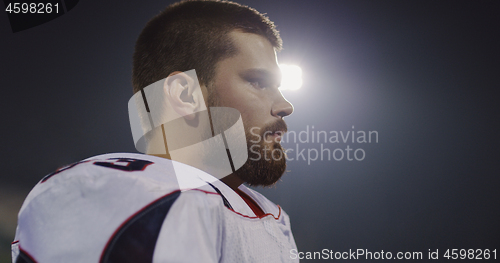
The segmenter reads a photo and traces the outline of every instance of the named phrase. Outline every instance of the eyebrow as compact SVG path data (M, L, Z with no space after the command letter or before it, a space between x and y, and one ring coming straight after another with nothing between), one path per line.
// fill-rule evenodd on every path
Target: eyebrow
M264 80L273 84L273 85L280 86L281 80L281 71L277 71L280 72L276 74L266 69L258 68L253 68L243 71L240 75L241 77L246 79L251 78L255 78L259 79Z

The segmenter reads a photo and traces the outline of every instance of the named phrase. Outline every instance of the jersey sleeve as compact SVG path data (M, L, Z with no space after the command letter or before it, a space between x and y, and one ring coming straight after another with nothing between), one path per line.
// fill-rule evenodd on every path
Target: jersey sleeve
M221 254L221 236L223 215L221 217L221 199L219 195L211 194L195 190L191 190L182 193L171 208L162 226L156 245L153 262L219 262Z

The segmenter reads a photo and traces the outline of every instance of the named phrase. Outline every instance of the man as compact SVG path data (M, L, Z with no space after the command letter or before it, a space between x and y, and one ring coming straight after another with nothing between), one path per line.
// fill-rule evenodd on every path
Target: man
M280 74L275 52L281 48L281 40L272 22L253 9L230 2L202 1L188 1L171 5L147 24L137 41L134 57L133 80L135 94L128 110L143 104L142 125L150 124L150 129L144 132L144 149L135 137L136 146L149 155L120 153L97 156L72 164L44 177L28 196L19 214L19 223L12 249L15 262L290 262L290 249L296 249L288 217L281 208L242 184L268 186L277 182L285 170L285 158L279 140L287 128L282 118L292 113L293 107L279 92ZM230 110L217 116L214 112L222 107L236 109L244 125L248 160L240 165L231 144L238 141L237 123ZM230 173L204 158L229 160ZM209 123L211 134L207 137L195 133L205 123ZM156 102L166 106L159 117L152 111ZM161 97L151 96L152 87L159 83ZM227 151L227 155L212 154L221 144ZM203 143L217 137L222 138L224 144ZM196 69L196 75L189 74L190 69ZM227 131L236 130L236 135Z

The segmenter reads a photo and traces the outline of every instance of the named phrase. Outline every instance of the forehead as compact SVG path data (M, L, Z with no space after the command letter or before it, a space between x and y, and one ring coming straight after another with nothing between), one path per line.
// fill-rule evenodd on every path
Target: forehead
M277 76L280 76L280 70L278 64L275 50L271 43L263 36L252 33L246 33L238 30L234 30L228 34L237 50L237 54L218 63L217 68L220 73L224 74L224 72L239 72L247 70L257 70L266 71L270 74Z

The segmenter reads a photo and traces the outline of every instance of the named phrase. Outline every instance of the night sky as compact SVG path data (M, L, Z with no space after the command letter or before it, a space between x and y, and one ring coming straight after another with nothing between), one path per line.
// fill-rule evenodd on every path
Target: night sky
M286 119L290 132L313 131L339 132L377 131L379 140L369 143L347 142L303 142L288 140L284 146L295 150L290 156L296 159L296 148L304 149L305 159L289 161L286 173L276 187L258 190L283 208L289 215L299 251L366 249L373 251L422 251L425 259L429 249L443 253L447 249L500 249L499 108L500 90L500 1L395 1L238 1L267 14L276 24L285 44L278 56L279 62L299 65L303 71L304 87L295 91L282 91L294 105L296 111ZM81 0L71 11L53 21L13 34L6 13L0 10L0 85L2 93L2 168L0 188L0 203L8 204L11 198L22 198L45 175L63 165L99 154L113 152L135 152L128 119L127 103L132 95L131 77L133 48L137 37L147 21L173 1L114 1ZM307 154L324 149L345 153L346 146L364 153L364 160L307 159ZM6 256L14 229L0 228L2 261Z

